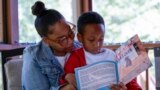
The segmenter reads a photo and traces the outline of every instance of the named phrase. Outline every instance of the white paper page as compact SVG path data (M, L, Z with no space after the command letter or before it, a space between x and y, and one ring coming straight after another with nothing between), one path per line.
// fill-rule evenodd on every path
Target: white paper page
M139 35L136 35L131 38L125 43L119 47L116 51L116 60L118 61L119 81L124 83L125 84L126 84L136 77L137 77L137 75L146 70L152 65L147 53L140 40L138 36Z
M118 82L118 74L117 74L118 72L116 68L117 68L116 63L112 61L101 61L103 62L99 62L91 65L78 68L75 70L76 78L78 86L78 90L96 90L103 87L109 86L110 84L114 84Z

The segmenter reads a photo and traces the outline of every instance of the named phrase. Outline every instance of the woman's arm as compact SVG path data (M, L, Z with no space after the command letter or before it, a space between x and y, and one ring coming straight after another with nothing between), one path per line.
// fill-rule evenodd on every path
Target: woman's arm
M39 66L38 65L35 61L32 55L31 55L29 50L25 50L23 56L23 62L22 77L22 82L23 90L58 90L59 87L50 87L50 86L47 76L43 74L42 73Z

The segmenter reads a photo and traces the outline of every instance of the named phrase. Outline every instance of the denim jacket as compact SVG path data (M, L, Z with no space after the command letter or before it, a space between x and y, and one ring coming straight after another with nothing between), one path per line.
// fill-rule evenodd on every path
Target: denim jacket
M55 57L51 50L45 43L41 41L41 42L36 45L25 48L24 52L23 53L23 61L22 78L22 84L23 90L58 90L59 86L59 80L61 76L63 73L63 69L58 61ZM74 47L76 48L80 47L80 44L75 42L74 43Z

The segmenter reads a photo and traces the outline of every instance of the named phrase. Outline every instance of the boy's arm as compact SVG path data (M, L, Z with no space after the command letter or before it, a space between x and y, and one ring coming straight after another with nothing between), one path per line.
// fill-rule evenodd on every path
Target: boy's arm
M140 86L138 84L136 80L137 79L133 79L132 81L127 84L126 85L128 90L142 90Z
M76 88L71 84L65 84L61 86L60 86L59 90L76 90Z
M77 87L76 82L75 74L71 73L67 73L69 74L66 74L65 79L68 83L72 85L76 88Z
M75 61L77 61L75 59L73 60L73 58L72 57L74 57L74 56L72 56L72 53L65 64L65 66L64 66L64 74L60 80L60 83L61 85L66 83L69 83L65 80L65 78L68 73L71 73L74 74L74 69L76 66L75 66L76 62ZM75 61L74 60L75 60Z
M73 52L68 59L64 67L64 70L66 74L69 73L74 73L74 69L78 67L79 67L80 62L77 61L79 61L77 57Z
M68 59L64 67L65 74L65 78L64 76L63 81L67 81L68 83L74 85L72 86L76 87L76 81L74 73L75 72L74 69L81 66L81 63L79 59L79 54L76 53L78 52L73 52Z

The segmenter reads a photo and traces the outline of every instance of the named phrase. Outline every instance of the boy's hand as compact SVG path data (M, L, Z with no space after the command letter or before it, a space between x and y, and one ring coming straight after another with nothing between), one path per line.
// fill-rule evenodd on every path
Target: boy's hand
M111 90L127 90L127 88L122 82L118 84L112 84L110 87Z
M76 88L77 87L76 82L75 75L72 73L68 73L67 75L66 73L65 80L70 84L71 84Z
M71 84L66 84L61 87L60 88L59 90L76 90L76 88Z

